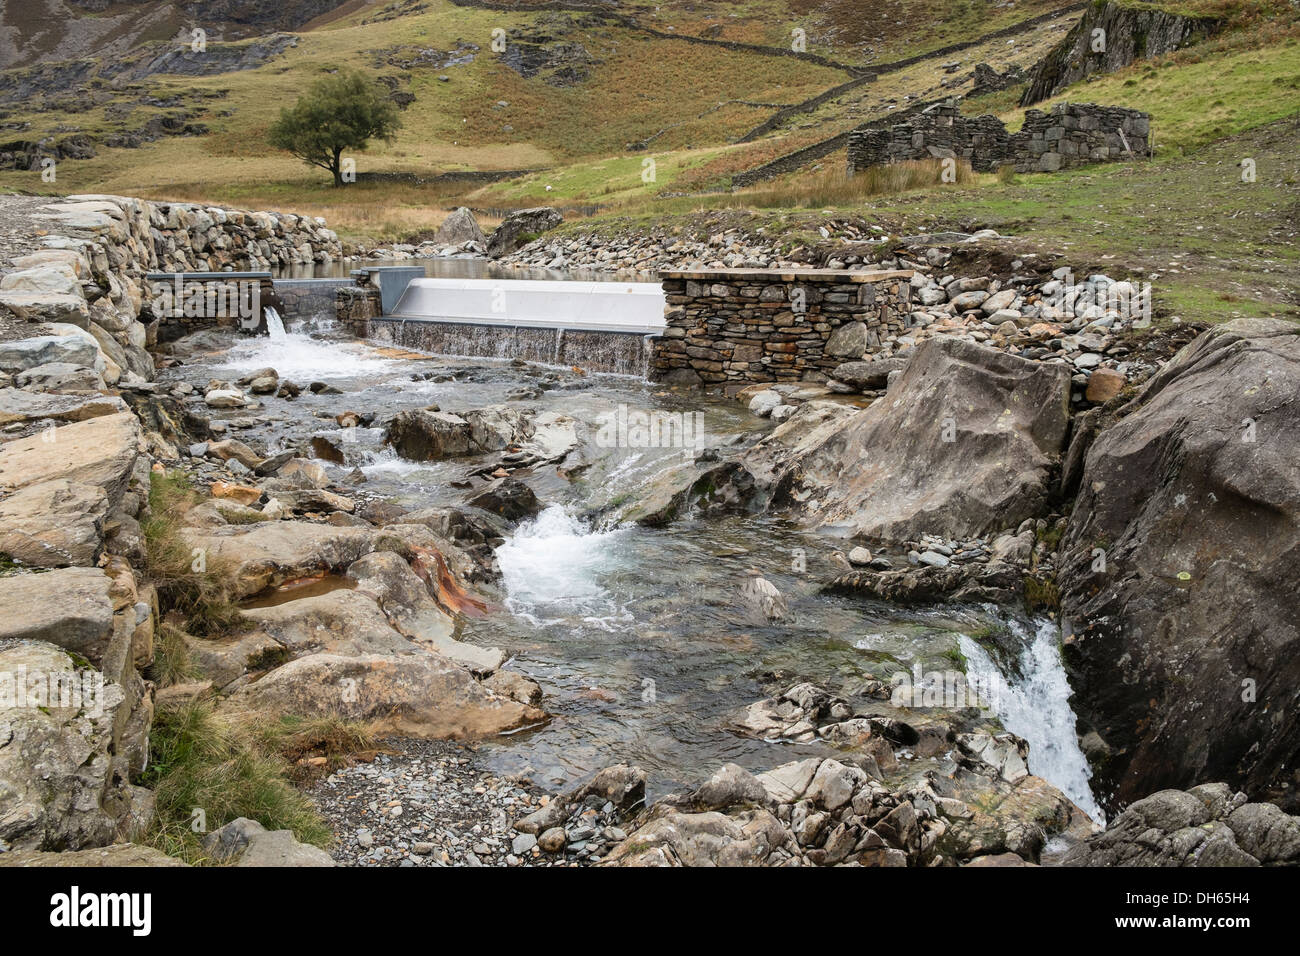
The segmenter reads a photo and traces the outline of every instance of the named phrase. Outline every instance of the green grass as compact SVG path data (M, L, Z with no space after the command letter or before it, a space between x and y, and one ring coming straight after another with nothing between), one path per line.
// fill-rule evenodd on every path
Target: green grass
M345 763L347 755L371 747L372 736L366 727L333 719L268 718L264 715L217 713L210 702L195 701L158 710L151 734L151 761L141 782L155 791L156 817L145 843L193 864L209 863L201 847L202 836L241 816L258 821L269 830L291 829L299 841L323 847L330 843L334 835L308 798L294 786L294 778L307 779L296 762L305 756L324 756L322 772ZM202 811L207 826L203 833L194 830L196 809Z
M155 657L148 670L148 676L158 687L164 687L187 683L198 677L198 670L190 659L185 639L185 632L171 623L163 622L158 629L155 645Z
M242 623L243 617L233 598L232 567L210 555L197 555L181 534L185 514L202 499L183 472L174 471L165 474L151 473L148 515L141 524L145 542L145 575L158 591L161 613L177 612L184 618L186 631L199 635L214 635L230 632Z

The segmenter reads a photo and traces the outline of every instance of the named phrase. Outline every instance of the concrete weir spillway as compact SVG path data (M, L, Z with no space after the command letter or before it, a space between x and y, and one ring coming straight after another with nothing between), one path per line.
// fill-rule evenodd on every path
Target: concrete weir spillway
M663 333L665 298L659 283L433 278L411 278L392 309L368 322L370 339L436 354L522 360L554 365L578 366L591 371L645 376L649 368L650 338Z

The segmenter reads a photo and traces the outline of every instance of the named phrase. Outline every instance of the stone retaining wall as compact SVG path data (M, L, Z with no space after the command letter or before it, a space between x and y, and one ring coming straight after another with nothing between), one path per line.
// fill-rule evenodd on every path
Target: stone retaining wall
M909 311L911 271L861 272L822 269L781 271L737 269L692 271L665 270L660 273L666 298L666 331L655 339L650 374L653 379L686 384L699 384L734 392L752 383L794 381L825 375L847 359L858 359L888 335L902 333Z
M862 126L848 134L848 169L850 176L876 165L926 159L951 157L967 161L975 171L991 171L1006 163L1013 163L1017 172L1040 172L1105 161L1150 156L1149 138L1150 116L1142 111L1080 103L1057 104L1048 114L1038 110L1027 110L1022 129L1011 135L995 116L963 117L954 103L937 104L889 128Z
M153 312L153 291L145 277L149 273L242 271L330 261L343 255L339 239L320 220L288 214L235 210L185 203L170 203L107 195L76 195L42 205L30 214L34 223L31 252L0 263L0 316L19 322L69 324L93 333L106 351L108 384L152 379L155 370L147 349L157 343L161 323ZM207 325L219 324L215 316Z
M336 313L337 289L353 285L354 281L350 276L318 279L278 279L274 281L274 290L283 305L283 315L287 323L293 319L334 318Z
M382 315L381 296L380 289L374 286L349 285L335 288L335 317L340 324L358 338L365 339L370 337L370 320L378 318Z

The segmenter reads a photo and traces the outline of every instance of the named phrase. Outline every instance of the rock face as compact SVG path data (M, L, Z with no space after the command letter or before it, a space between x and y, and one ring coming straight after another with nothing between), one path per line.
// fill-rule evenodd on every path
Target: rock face
M129 783L131 775L142 770L152 706L131 664L130 654L106 657L102 676L51 643L24 640L0 642L0 809L0 842L18 850L77 850L127 840L147 823L152 813L152 793ZM54 679L60 682L56 693L48 691Z
M1257 797L1290 778L1300 740L1294 697L1300 682L1300 624L1294 612L1300 579L1300 415L1294 397L1300 387L1300 329L1284 321L1236 320L1203 334L1176 355L1094 440L1087 454L1078 498L1062 546L1060 577L1066 664L1071 669L1077 715L1101 736L1111 753L1094 767L1099 791L1113 808L1160 790L1218 778Z
M1068 866L1219 867L1229 866L1294 865L1300 861L1300 817L1289 815L1273 804L1249 803L1244 793L1236 793L1223 782L1197 786L1188 791L1163 790L1133 803L1108 825L1107 829L1068 850L1059 862Z
M1048 98L1093 74L1111 72L1127 66L1135 60L1161 56L1172 52L1213 32L1218 23L1213 18L1191 16L1119 2L1104 2L1086 7L1079 22L1041 62L1019 104L1025 107ZM1097 49L1097 30L1104 31L1102 49Z
M770 506L817 525L838 527L853 535L882 540L902 540L918 529L953 537L976 535L1013 525L1044 510L1049 498L1048 477L1061 452L1067 427L1070 373L1065 366L1037 363L956 339L932 339L918 348L887 395L866 409L854 412L812 401L741 458L741 465L770 496Z
M550 207L536 207L527 209L518 210L505 219L493 233L488 243L486 254L492 258L497 258L515 251L521 246L546 231L555 228L563 222L563 217L558 211Z

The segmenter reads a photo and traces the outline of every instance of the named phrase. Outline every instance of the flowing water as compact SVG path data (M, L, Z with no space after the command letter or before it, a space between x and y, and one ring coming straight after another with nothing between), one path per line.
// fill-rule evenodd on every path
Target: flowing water
M194 355L161 377L199 383L268 366L301 385L318 380L341 390L342 394L303 394L292 402L267 396L261 409L213 413L230 419L236 436L271 452L324 436L339 446L346 461L326 466L335 481L359 467L368 480L351 493L412 508L464 503L457 483L478 461L410 462L382 445L382 428L339 429L331 418L340 411L375 412L378 422L403 409L431 405L454 412L507 401L571 416L585 425L583 445L566 461L567 476L546 465L521 474L546 506L498 547L501 586L486 591L490 614L460 623L459 639L502 648L512 656L507 666L539 681L552 719L543 726L488 743L482 750L494 770L529 773L540 782L557 786L616 761L634 762L649 770L655 794L697 780L728 760L758 771L819 752L821 746L766 742L729 731L728 718L740 708L804 679L850 697L868 675L885 680L916 667L944 672L963 656L971 668L1003 673L971 635L996 630L1021 649L997 702L1004 725L1031 740L1031 766L1092 811L1052 625L991 607L912 609L821 593L818 585L837 574L836 554L846 543L758 516L702 520L688 515L661 529L616 522L614 504L638 500L664 473L688 460L683 448L609 448L592 439L600 422L629 409L696 414L707 447L720 447L750 439L769 426L735 402L671 394L632 376L599 375L498 361L438 358L346 341L329 320L297 317L282 337L243 338L226 351ZM740 587L750 569L757 569L782 593L789 608L784 618L770 622L745 600ZM991 713L973 724L997 730Z

